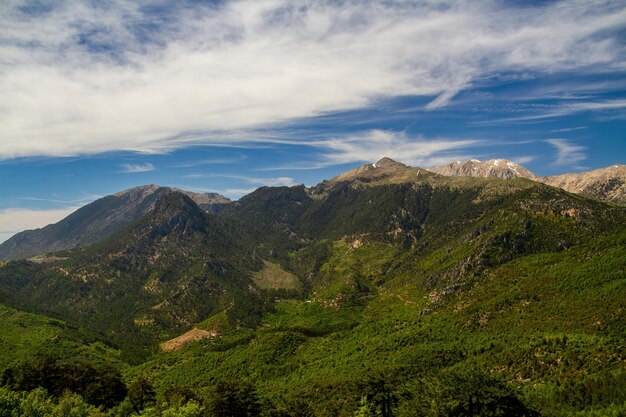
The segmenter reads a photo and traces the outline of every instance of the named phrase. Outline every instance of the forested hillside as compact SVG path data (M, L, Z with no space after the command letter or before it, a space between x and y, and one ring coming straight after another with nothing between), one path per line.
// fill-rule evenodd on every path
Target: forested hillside
M16 408L26 415L39 407L45 415L68 415L72 409L79 415L142 416L339 416L571 416L620 415L626 411L626 279L626 207L579 196L526 179L446 177L387 161L379 167L355 170L313 187L263 187L214 214L205 212L189 197L176 191L164 193L146 215L109 238L83 249L67 250L33 261L10 261L0 267L0 300L5 323L0 344L5 353L0 363L5 387L0 392L0 415Z

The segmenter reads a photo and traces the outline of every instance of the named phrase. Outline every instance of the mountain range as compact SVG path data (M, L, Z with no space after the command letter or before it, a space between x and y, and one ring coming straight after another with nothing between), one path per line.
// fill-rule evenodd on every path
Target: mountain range
M231 204L231 200L216 193L196 193L153 185L147 185L130 189L100 199L83 207L59 222L40 229L25 231L17 234L0 245L0 260L26 258L66 249L84 247L109 237L138 219L153 209L156 200L164 194L175 191L179 191L187 195L205 212L215 214ZM495 159L482 162L476 159L454 162L429 169L413 168L385 157L375 163L367 164L341 174L310 189L315 193L331 184L358 178L362 181L373 181L385 177L394 178L396 182L407 180L413 172L424 175L431 172L445 176L462 176L505 179L524 178L540 182L572 192L619 203L626 203L626 165L616 165L587 172L547 177L539 177L519 164L505 159Z
M152 185L147 185L129 189L97 200L83 207L57 223L49 225L40 229L25 231L17 234L0 245L0 259L12 259L27 258L46 253L72 248L84 247L97 242L110 236L137 220L153 209L156 201L162 196L177 189ZM203 210L210 213L216 213L228 205L232 201L216 193L207 193L203 194L181 191L192 199Z
M448 176L383 158L312 186L262 187L236 201L156 186L139 187L93 202L55 225L34 232L49 237L32 252L4 251L5 258L23 258L54 251L51 255L0 262L0 311L6 331L0 331L0 370L13 389L30 390L47 380L46 366L73 371L84 360L118 370L129 388L141 380L144 393L149 380L154 397L134 406L134 412L193 404L211 411L227 386L229 401L253 401L248 415L360 415L474 415L462 407L483 407L482 415L538 416L609 415L626 411L625 324L626 207L548 185L534 177L524 178L527 169L504 160L480 168L476 162L453 164L446 173L484 173ZM89 400L121 413L122 397ZM79 389L54 379L53 392ZM15 248L20 234L0 247ZM32 362L43 355L48 362ZM611 181L599 174L598 181Z
M517 163L504 159L496 159L485 161L480 161L476 159L471 159L464 161L458 161L432 168L429 170L442 175L452 176L493 177L506 179L519 178L525 178L544 183L574 193L578 193L597 198L626 204L626 165L615 165L586 172L565 174L554 176L540 177Z

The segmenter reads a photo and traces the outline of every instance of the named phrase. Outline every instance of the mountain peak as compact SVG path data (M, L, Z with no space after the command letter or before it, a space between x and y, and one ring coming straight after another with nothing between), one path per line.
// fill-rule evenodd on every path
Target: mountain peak
M146 185L143 185L130 188L113 194L116 197L121 197L127 195L133 194L140 195L145 195L143 196L149 195L162 188L164 188L160 186L155 184L150 184Z
M428 170L446 176L461 176L484 177L493 177L505 179L522 178L534 179L538 177L526 168L512 161L505 159L493 159L485 161L481 161L477 159L471 159L463 161L457 161L432 168Z
M130 188L97 200L79 209L57 223L49 225L41 229L21 232L0 245L0 259L9 259L26 258L44 253L85 246L101 241L111 236L155 209L161 212L165 210L174 210L174 215L181 210L199 220L198 210L215 214L230 204L230 200L216 193L196 193L150 184ZM175 195L158 203L160 199L170 194ZM182 199L183 193L186 199Z
M407 165L404 164L396 161L388 157L383 157L375 163L371 165L375 168L392 167L401 168L407 168Z
M334 183L344 181L349 181L357 179L364 180L370 182L374 180L384 178L397 172L410 169L410 167L402 163L395 161L388 157L384 157L374 163L369 163L340 174L328 181L330 183Z
M611 166L581 173L570 173L556 176L544 177L539 180L546 184L560 188L570 192L583 194L594 197L609 200L623 204L626 203L626 165L611 165Z

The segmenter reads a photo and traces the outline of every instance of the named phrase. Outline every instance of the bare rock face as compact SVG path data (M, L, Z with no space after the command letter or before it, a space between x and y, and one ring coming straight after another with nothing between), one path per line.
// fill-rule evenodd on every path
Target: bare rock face
M523 178L534 179L538 178L536 175L522 166L514 162L504 159L494 159L486 161L480 161L476 159L471 159L464 161L458 161L432 168L429 170L438 174L448 176L494 177L504 179Z
M612 165L612 166L587 172L566 174L540 178L539 181L552 186L560 188L573 193L577 193L620 203L626 203L626 165Z

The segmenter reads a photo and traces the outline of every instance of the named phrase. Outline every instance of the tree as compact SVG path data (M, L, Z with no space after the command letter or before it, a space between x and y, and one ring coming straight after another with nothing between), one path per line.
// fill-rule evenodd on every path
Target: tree
M479 370L473 370L451 372L443 378L443 388L436 402L438 406L438 415L450 417L493 417L497 416L516 417L536 417L540 414L528 408L518 397L505 381Z
M247 383L239 381L221 381L216 384L213 398L209 410L211 415L217 417L252 417L260 415L260 410L259 399L253 386Z
M156 394L149 380L143 376L139 376L130 383L128 389L128 398L132 404L135 411L140 411L149 405L155 402Z

